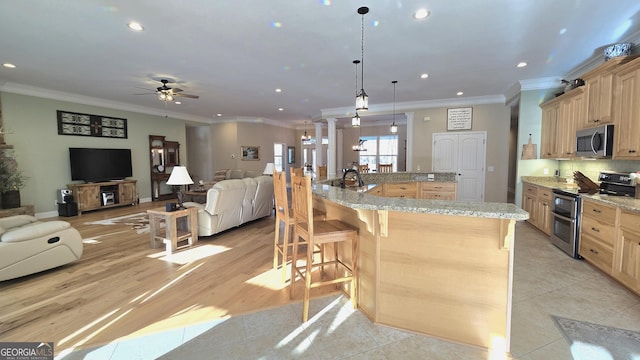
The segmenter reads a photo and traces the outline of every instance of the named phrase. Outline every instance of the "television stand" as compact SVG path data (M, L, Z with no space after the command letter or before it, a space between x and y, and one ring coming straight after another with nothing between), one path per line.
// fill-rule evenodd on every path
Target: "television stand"
M78 213L81 215L83 211L88 211L120 206L133 205L137 204L137 193L136 186L137 180L117 180L119 181L98 182L82 184L68 184L67 187L73 192L73 196L78 205Z

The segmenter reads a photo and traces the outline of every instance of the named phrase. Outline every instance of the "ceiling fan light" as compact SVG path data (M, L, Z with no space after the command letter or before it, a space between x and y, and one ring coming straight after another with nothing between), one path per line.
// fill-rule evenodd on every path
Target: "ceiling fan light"
M166 101L166 94L163 92L158 92L158 99L161 101Z
M166 100L169 101L173 101L174 99L173 95L169 93L170 94L166 94Z

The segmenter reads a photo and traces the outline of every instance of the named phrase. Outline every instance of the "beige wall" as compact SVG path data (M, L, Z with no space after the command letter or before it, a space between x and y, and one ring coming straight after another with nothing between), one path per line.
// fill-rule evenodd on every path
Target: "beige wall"
M68 147L127 148L132 150L133 179L138 180L138 193L142 200L149 199L151 195L150 174L149 135L164 135L167 139L185 144L185 123L179 120L113 109L2 92L0 96L4 126L11 133L5 136L6 143L14 146L16 156L19 166L29 178L21 192L21 200L23 204L34 204L36 213L49 213L44 216L58 215L55 203L58 189L65 188L71 181ZM128 139L118 139L62 135L58 135L56 110L109 116L128 119ZM187 150L183 144L180 150L181 161L185 162Z
M472 132L486 131L487 135L486 158L486 169L493 166L494 172L485 171L485 202L507 202L509 160L509 145L510 111L509 107L503 104L487 104L483 105L472 105ZM415 110L413 132L413 171L419 166L423 172L432 168L432 133L446 132L447 116L447 108L431 108L429 109ZM425 121L425 117L431 119Z
M235 122L226 122L203 126L189 127L187 131L188 139L190 172L200 179L211 179L217 169L238 169L256 171L263 171L267 162L273 162L274 152L274 143L283 143L287 146L297 146L296 154L299 158L299 145L295 142L296 130L271 124L259 120L251 121L243 120ZM241 160L241 146L260 146L260 161L247 161Z

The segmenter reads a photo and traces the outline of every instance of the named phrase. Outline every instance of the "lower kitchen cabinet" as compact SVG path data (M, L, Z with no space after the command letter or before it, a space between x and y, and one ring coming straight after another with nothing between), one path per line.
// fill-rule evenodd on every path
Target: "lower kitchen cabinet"
M538 186L530 183L523 183L523 196L522 205L523 209L529 213L529 217L528 222L549 236L551 232L551 220L552 192L550 188L542 186Z
M579 253L584 259L601 270L608 274L612 273L614 243L615 241L617 230L616 226L618 217L618 208L602 204L591 201L585 198L582 202L582 213L580 230Z
M616 240L614 252L613 270L612 274L616 279L635 292L640 294L640 214L630 212L622 210L620 218L620 229Z

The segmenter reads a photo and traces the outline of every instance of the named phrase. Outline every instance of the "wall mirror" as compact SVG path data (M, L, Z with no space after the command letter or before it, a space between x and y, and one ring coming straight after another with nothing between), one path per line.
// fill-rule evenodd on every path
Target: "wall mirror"
M165 140L165 136L155 135L149 135L150 159L151 195L152 201L170 199L175 197L172 188L166 183L174 166L178 166L180 162L179 149L180 145L178 142Z

